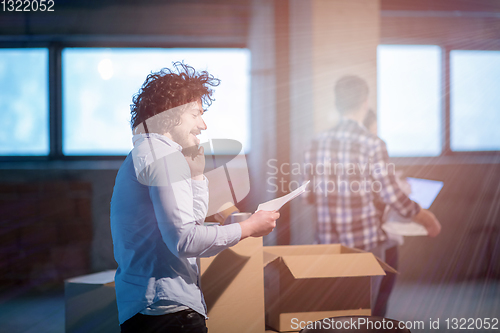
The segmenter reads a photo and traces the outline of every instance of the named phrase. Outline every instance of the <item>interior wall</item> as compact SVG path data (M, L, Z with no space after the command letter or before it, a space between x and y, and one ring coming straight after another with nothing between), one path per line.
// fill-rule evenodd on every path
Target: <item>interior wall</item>
M315 90L314 82L315 76L313 63L313 41L314 37L313 26L313 3L309 1L294 0L290 2L290 77L291 83L290 92L290 137L291 147L290 152L291 174L295 168L294 164L302 161L305 148L314 135L314 118L315 110L314 106ZM299 197L290 203L291 207L291 219L290 223L291 233L290 244L313 244L315 237L315 217L314 206L306 205ZM300 176L292 174L289 186L291 190L297 188L302 181Z
M445 45L457 48L482 47L491 48L498 48L500 44L500 13L474 13L446 11L432 13L403 11L390 11L386 10L381 12L381 43L386 44L398 43L407 44L421 44L425 43L430 44Z
M406 176L444 181L444 186L430 209L436 216L442 225L442 232L437 238L419 237L405 237L405 244L401 245L399 279L405 281L434 282L434 283L456 281L474 278L500 278L500 168L498 164L483 163L479 164L467 163L463 164L417 165L397 165L398 170L403 170Z
M291 71L292 75L291 84L291 120L292 128L290 140L293 144L289 163L296 166L302 163L304 150L314 135L333 127L338 118L338 114L335 108L333 88L337 80L346 75L358 75L366 80L370 88L369 104L376 111L376 50L379 43L379 1L367 0L342 1L337 0L292 1L291 17L293 21L291 40ZM315 215L313 207L298 199L291 202L292 210L291 224L292 232L292 244L309 244L314 242L314 228ZM300 175L292 175L291 189L296 188L301 179Z
M1 226L3 240L22 245L21 254L16 249L16 255L20 255L24 252L31 255L31 262L25 264L21 262L10 272L18 281L35 284L60 282L65 278L97 271L117 268L114 260L109 220L111 196L117 169L113 167L109 169L103 167L98 170L80 169L69 169L3 168L0 174L2 213ZM36 240L34 244L23 242L25 232L31 233L30 237ZM38 279L33 280L31 276L24 277L33 266L38 270L34 273ZM4 260L9 250L3 247L0 255ZM28 188L34 188L36 191L27 192ZM80 253L84 247L88 254ZM14 215L8 214L10 210L15 210ZM8 228L11 232L5 233Z
M313 46L314 86L315 134L331 127L338 118L334 105L333 88L336 81L344 75L358 75L366 80L370 88L369 104L375 111L377 106L376 99L377 94L376 83L376 48L379 43L380 29L380 20L379 1L363 0L346 1L338 0L317 0L312 2L313 6Z
M252 115L251 119L252 137L252 150L248 156L251 185L250 195L242 202L242 208L249 212L254 212L258 205L275 197L273 182L269 180L269 173L268 162L277 157L278 139L276 129L278 120L276 115L277 103L276 91L277 87L275 17L275 6L274 1L260 0L253 0L248 40L248 45L252 55L251 105ZM275 245L277 241L277 232L275 231L264 238L264 245Z
M70 180L64 182L58 181L44 181L38 180L33 182L22 181L10 182L0 182L0 210L2 218L0 225L0 286L7 286L28 284L35 285L43 285L84 273L90 269L90 246L92 238L91 198L91 185L86 182Z
M109 36L124 36L113 40L117 43L124 42L137 42L147 44L154 44L162 41L177 46L182 45L209 46L214 44L225 45L237 44L244 46L247 38L250 7L249 0L224 1L224 0L204 2L200 1L159 1L149 0L138 2L127 1L121 2L110 0L89 2L71 1L55 2L53 12L12 12L4 11L0 12L0 36L5 40L17 40L13 37L23 36L24 40L39 41L45 41L39 36L44 36L56 41L87 42L96 43L105 42L109 43ZM85 38L90 35L101 36L90 40Z

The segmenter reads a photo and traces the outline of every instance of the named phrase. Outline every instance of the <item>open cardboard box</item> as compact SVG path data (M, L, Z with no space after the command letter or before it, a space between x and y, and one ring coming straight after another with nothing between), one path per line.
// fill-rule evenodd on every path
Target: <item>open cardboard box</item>
M207 327L211 333L228 333L232 332L245 333L263 333L265 329L264 305L263 258L263 239L259 238L247 238L236 245L223 251L214 257L206 258L200 258L199 263L201 278L201 287L207 307L208 313Z
M371 280L373 276L385 275L385 271L397 273L394 269L370 253L336 244L324 245L272 246L264 248L264 272L266 324L277 331L298 331L296 323L319 320L330 317L349 315L371 315Z

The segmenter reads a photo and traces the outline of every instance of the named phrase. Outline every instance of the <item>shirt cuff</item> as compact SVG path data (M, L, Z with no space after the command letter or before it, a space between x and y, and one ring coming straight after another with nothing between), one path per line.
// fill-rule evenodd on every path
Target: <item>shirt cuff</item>
M231 224L222 226L219 227L221 232L225 233L225 237L222 237L227 241L226 245L229 247L236 245L240 240L241 238L241 228L239 224L240 223L235 223Z
M401 211L398 211L396 210L397 213L404 218L409 219L411 219L419 213L421 209L420 205L412 200L410 200L411 206Z
M416 216L421 210L422 209L420 205L418 203L414 202L415 206L417 206L413 209L412 213L412 217Z

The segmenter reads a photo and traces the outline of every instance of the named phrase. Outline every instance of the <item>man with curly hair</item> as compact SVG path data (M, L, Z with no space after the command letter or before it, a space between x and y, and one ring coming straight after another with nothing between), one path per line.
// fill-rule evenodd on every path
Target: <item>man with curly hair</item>
M166 69L149 75L138 94L134 96L131 107L134 147L118 171L111 203L111 226L115 258L118 264L115 282L121 332L207 332L205 321L207 310L199 284L199 271L195 258L212 256L248 237L260 237L272 231L279 216L277 212L257 212L244 222L222 226L203 226L208 207L208 182L203 174L205 163L204 152L197 137L207 127L202 117L204 113L203 105L208 106L212 103L212 88L219 84L219 80L206 72L198 72L183 63L174 63L174 70Z

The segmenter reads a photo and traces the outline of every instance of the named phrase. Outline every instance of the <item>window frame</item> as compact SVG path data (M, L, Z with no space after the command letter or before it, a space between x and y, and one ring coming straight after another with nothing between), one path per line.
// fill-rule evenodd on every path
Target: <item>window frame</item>
M391 157L391 160L403 164L440 164L442 160L451 163L455 162L463 163L468 157L477 158L481 158L479 163L498 163L498 158L500 155L500 150L456 151L451 150L451 91L450 87L451 81L451 51L500 51L500 41L494 41L486 43L485 41L473 42L468 42L465 46L458 43L443 43L430 40L415 41L411 40L400 42L388 41L381 41L380 45L399 45L403 46L418 45L433 45L441 47L441 97L441 153L437 156L398 156Z
M1 38L0 43L0 49L9 48L48 48L49 126L49 154L41 156L6 155L0 157L0 162L68 161L78 161L87 160L91 161L124 160L125 155L89 155L67 156L62 153L62 50L67 47L100 48L106 47L113 48L125 47L130 48L143 48L147 47L156 48L249 48L245 43L177 43L166 40L151 38L145 41L128 41L124 38L109 38L105 37L99 38L73 38L58 40L54 40L42 38ZM455 43L443 43L432 40L413 41L415 40L399 41L384 40L379 44L388 45L436 45L441 47L442 53L442 102L442 109L441 113L442 119L442 149L440 155L433 157L428 156L416 157L392 157L390 158L400 162L416 161L420 164L438 163L444 156L446 161L464 161L464 157L487 157L481 159L481 163L487 162L496 163L500 154L500 150L492 151L452 151L450 143L451 137L450 124L451 120L450 85L450 72L450 52L456 50L485 51L500 51L500 40L483 41L468 41L466 46Z
M465 48L463 47L451 47L447 50L447 54L446 63L448 69L447 76L448 81L446 85L447 106L446 110L447 130L446 136L447 140L446 144L447 156L462 156L469 155L478 156L478 155L482 156L486 155L493 156L500 155L500 150L475 150L453 151L451 148L451 81L451 51L500 51L500 41L487 46L486 47L484 42L480 43L477 43L477 47L472 48L470 47Z
M48 115L49 119L48 124L49 128L48 129L49 153L46 155L0 155L0 162L5 161L45 161L50 159L51 150L52 122L53 115L52 114L52 106L51 79L50 81L51 73L51 47L49 42L29 42L11 41L6 42L0 42L0 50L5 49L23 49L42 48L47 49L48 53L47 80L48 95Z
M500 150L491 150L483 151L485 150L469 151L453 151L451 148L451 88L450 90L451 82L451 51L500 51L500 41L484 42L486 41L472 42L468 41L466 46L455 43L445 43L441 45L444 51L445 59L443 59L443 63L446 70L443 74L446 81L444 88L445 90L445 95L444 124L444 142L442 155L447 156L456 156L460 157L467 156L496 156L500 155Z
M440 105L441 115L441 129L438 134L440 147L441 147L439 155L419 155L397 156L391 157L389 158L406 159L425 159L436 158L442 156L443 154L445 144L443 134L444 119L443 117L444 103L443 99L444 93L443 89L444 87L444 75L443 77L444 68L443 70L444 65L443 60L445 51L443 47L436 43L381 43L377 46L384 45L407 46L436 46L440 48L441 60L440 64L441 72L441 82L440 91L441 101ZM377 122L379 121L378 110L377 111ZM377 95L380 88L377 85ZM377 77L378 75L378 66L377 68ZM377 61L378 64L378 58ZM377 79L378 82L378 76ZM378 136L378 130L377 133Z
M81 166L80 161L100 161L99 165L108 160L114 166L113 161L123 161L127 155L63 155L63 112L62 51L66 48L181 48L249 48L245 43L233 42L223 43L210 41L206 42L200 42L190 41L186 42L172 41L160 36L134 40L126 36L104 36L56 38L49 36L37 38L22 37L0 38L0 49L21 48L48 48L48 74L49 128L49 155L38 156L28 155L0 155L0 162L43 162L61 167L60 161L74 161L79 168Z

